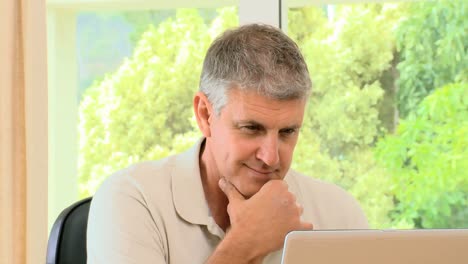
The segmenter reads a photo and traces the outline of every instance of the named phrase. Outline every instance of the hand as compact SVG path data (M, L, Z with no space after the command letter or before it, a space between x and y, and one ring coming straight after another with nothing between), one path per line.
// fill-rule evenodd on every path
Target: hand
M232 184L223 178L219 182L220 189L226 194L229 201L227 209L230 218L231 228L226 236L234 236L238 239L238 243L242 243L253 252L255 258L261 257L262 258L269 253L281 248L287 233L293 230L297 230L312 229L312 224L301 221L300 217L303 211L303 207L297 204L294 194L288 191L287 183L281 180L272 180L263 185L259 191L249 199L246 200Z

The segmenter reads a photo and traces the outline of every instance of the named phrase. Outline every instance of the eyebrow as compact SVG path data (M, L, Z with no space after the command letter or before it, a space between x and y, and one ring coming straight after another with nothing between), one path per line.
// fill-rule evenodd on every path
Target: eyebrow
M256 126L260 128L264 128L266 127L262 124L254 120L238 120L233 122L235 127L239 127L246 124ZM288 126L281 128L280 127L280 131L286 129L298 129L302 126L296 124L294 125Z

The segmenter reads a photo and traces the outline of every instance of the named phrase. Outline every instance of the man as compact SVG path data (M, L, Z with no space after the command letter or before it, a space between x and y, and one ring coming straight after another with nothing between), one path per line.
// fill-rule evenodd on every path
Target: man
M291 163L311 85L306 64L296 44L279 30L269 26L253 24L228 31L215 40L207 52L203 67L199 91L194 95L193 105L198 125L204 137L190 151L158 161L142 163L123 170L108 178L95 195L90 210L88 230L88 263L138 264L151 263L280 263L284 237L291 230L367 228L367 221L357 202L340 188L302 175L290 169Z

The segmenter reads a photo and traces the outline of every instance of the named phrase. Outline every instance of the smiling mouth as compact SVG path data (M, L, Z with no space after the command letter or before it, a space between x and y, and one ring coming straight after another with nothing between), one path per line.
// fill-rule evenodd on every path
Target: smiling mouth
M272 171L268 171L258 170L248 166L249 165L244 165L248 168L252 170L257 173L265 175L267 175L271 174L275 172L274 170Z

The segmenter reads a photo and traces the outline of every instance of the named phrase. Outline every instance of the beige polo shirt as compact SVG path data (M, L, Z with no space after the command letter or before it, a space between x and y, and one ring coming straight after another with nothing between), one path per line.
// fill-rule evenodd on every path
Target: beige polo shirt
M184 153L166 158L161 160L141 163L120 171L106 179L93 198L89 215L87 235L88 264L110 263L115 264L159 264L168 263L173 264L204 263L224 237L224 233L211 216L204 195L199 169L199 153L201 140L194 147ZM290 170L285 179L288 183L290 191L296 195L298 202L304 206L303 219L314 224L314 229L362 229L368 227L367 221L359 205L352 197L339 187L310 178ZM264 264L281 263L281 250L266 256Z

